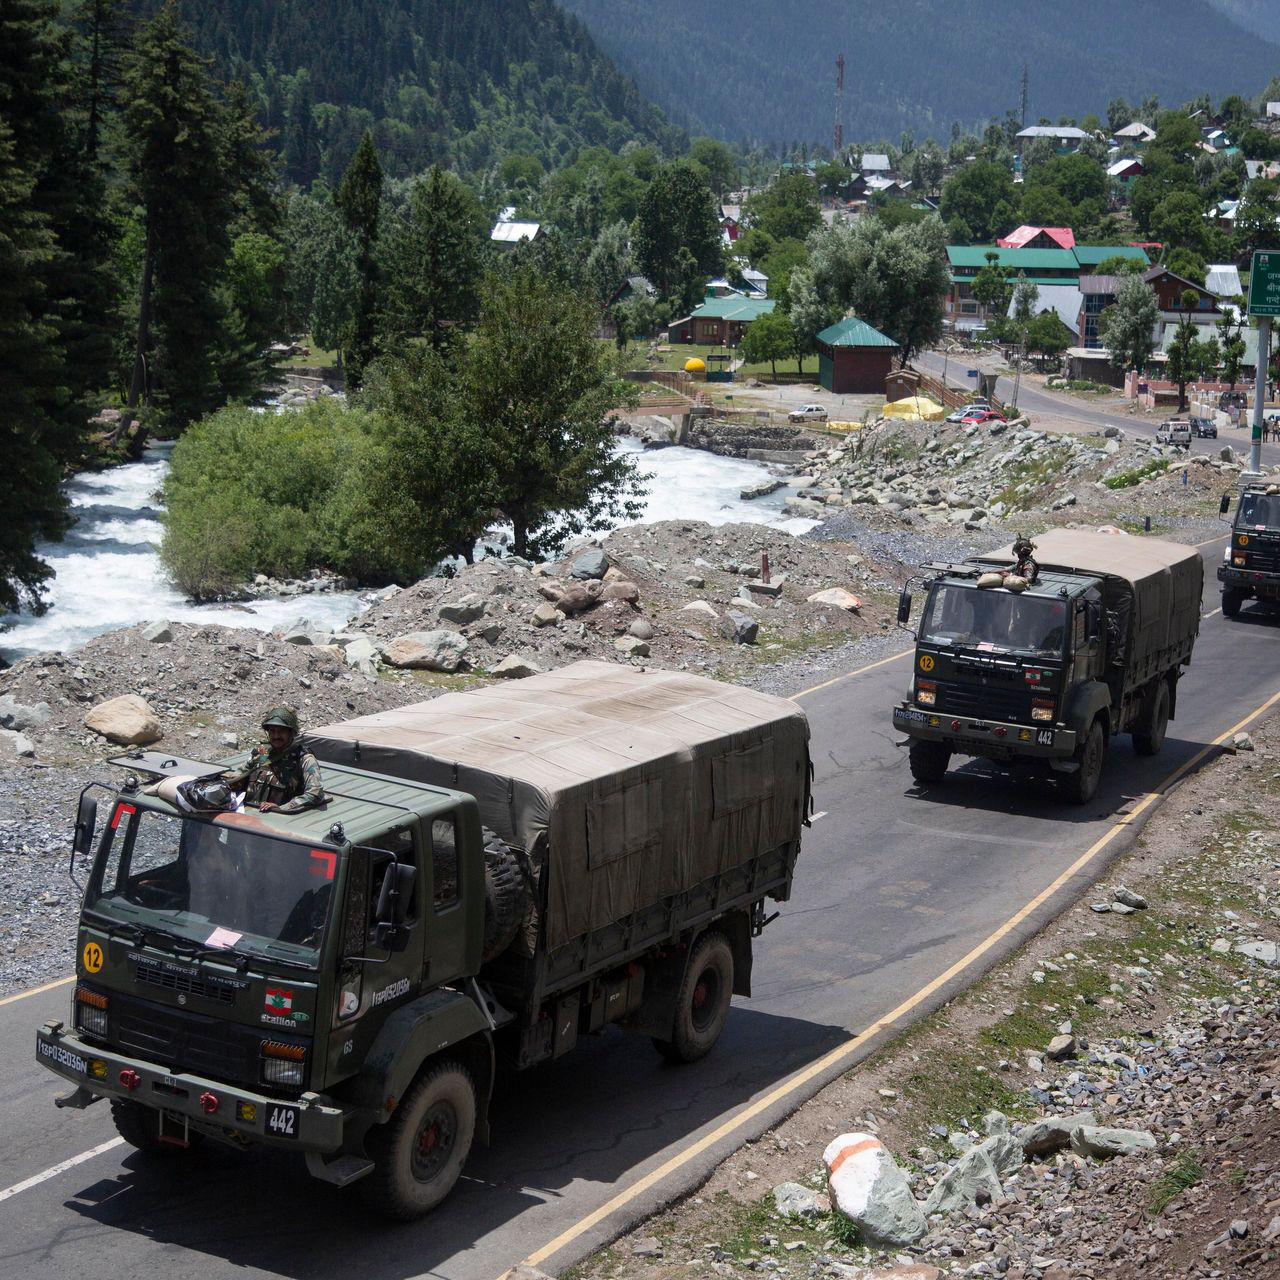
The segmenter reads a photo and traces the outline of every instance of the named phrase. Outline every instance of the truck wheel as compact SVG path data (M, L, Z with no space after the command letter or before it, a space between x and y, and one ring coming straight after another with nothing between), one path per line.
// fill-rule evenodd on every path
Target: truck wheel
M1106 745L1100 720L1095 720L1090 727L1082 749L1078 752L1079 769L1064 779L1066 793L1071 803L1084 804L1091 800L1096 792L1099 783Z
M952 753L941 743L919 740L913 740L909 748L909 766L913 778L919 785L940 784L944 779Z
M1237 590L1223 590L1221 598L1222 615L1226 618L1233 618L1237 616L1244 598L1243 593Z
M159 1112L128 1100L113 1098L111 1102L111 1117L119 1135L130 1145L139 1151L149 1155L176 1156L184 1154L199 1143L202 1135L190 1133L188 1147L162 1141L159 1136Z
M500 955L512 942L529 906L529 890L520 862L508 845L492 830L482 827L485 874L485 903L482 960L486 963Z
M734 981L734 964L732 948L724 935L718 932L708 932L701 937L691 951L677 996L672 1036L669 1040L654 1039L654 1045L668 1061L688 1063L700 1059L710 1051L720 1036L728 1017Z
M477 1110L474 1084L469 1073L457 1062L445 1061L425 1069L402 1098L389 1120L369 1133L365 1146L376 1167L362 1185L368 1205L384 1216L405 1221L420 1217L435 1207L449 1194L459 1177L473 1142Z
M1135 751L1140 755L1153 756L1160 751L1164 743L1169 717L1170 696L1167 682L1161 680L1155 693L1149 713L1145 716L1142 729L1132 733L1132 740Z

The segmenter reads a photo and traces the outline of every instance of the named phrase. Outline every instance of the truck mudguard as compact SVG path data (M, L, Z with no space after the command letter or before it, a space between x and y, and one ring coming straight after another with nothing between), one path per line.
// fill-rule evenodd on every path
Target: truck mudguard
M373 1110L379 1123L387 1119L425 1061L467 1041L465 1052L457 1055L472 1072L477 1091L478 1125L483 1134L493 1075L493 1053L488 1019L473 999L463 993L440 988L402 1006L387 1018L368 1053L361 1070L348 1087L353 1100Z
M1072 689L1070 702L1066 710L1065 720L1068 726L1075 731L1082 741L1095 717L1101 713L1107 713L1104 723L1109 738L1112 732L1110 713L1111 703L1111 692L1106 684L1097 680L1089 680Z

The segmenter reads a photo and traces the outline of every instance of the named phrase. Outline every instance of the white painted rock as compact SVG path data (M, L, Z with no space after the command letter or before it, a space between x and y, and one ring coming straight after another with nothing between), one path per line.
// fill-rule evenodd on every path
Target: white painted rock
M858 612L862 606L861 599L849 592L839 588L831 588L816 592L807 598L808 603L829 606L845 610L849 612Z
M160 740L164 731L156 714L144 698L134 694L126 694L96 705L84 717L85 727L115 743L123 745L150 745Z
M854 1222L869 1243L896 1246L912 1244L927 1232L927 1223L901 1170L877 1137L867 1133L849 1133L838 1136L824 1150L823 1159L828 1171L828 1186L833 1205Z

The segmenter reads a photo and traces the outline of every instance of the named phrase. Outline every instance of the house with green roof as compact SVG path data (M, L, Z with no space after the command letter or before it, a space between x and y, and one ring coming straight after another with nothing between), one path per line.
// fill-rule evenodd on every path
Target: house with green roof
M756 319L773 311L777 300L732 294L722 297L710 297L688 316L671 322L668 328L669 342L737 347L746 328Z
M819 359L819 384L835 394L883 394L886 379L891 372L895 354L899 349L898 343L856 316L848 316L816 334L816 342Z

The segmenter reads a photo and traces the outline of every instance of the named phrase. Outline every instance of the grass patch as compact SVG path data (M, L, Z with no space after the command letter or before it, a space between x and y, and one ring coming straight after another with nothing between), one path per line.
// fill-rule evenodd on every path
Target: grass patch
M1030 504L1030 500L1059 473L1066 458L1067 449L1055 448L1042 457L1035 460L1014 463L1006 472L1007 484L995 496L991 504L1003 502L1007 511L1026 509Z
M1184 1152L1174 1163L1153 1185L1150 1207L1151 1216L1158 1216L1179 1195L1185 1190L1201 1181L1204 1175L1204 1170L1191 1152Z
M1166 472L1172 464L1170 459L1154 459L1139 467L1104 478L1102 482L1107 488L1114 491L1136 486L1147 478Z
M299 354L284 361L278 366L285 369L301 367L331 368L337 366L338 354L337 350L326 350L318 347L309 334L300 343L309 349L309 354Z
M998 1110L1009 1116L1027 1115L1027 1100L1024 1094L1014 1091L994 1071L980 1067L959 1051L949 1051L933 1055L927 1065L922 1063L903 1081L902 1094L929 1124L941 1123L950 1126L971 1126L990 1110Z

